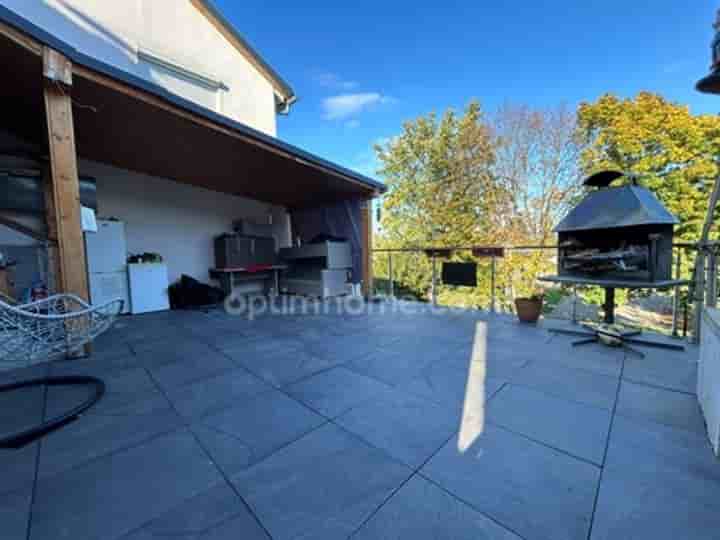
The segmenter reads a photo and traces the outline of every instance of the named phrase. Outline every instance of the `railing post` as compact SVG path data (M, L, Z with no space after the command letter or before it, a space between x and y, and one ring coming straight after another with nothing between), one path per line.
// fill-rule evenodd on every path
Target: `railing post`
M705 297L705 281L706 261L705 246L701 245L697 247L699 251L696 261L696 265L694 279L694 300L693 327L694 334L693 337L693 343L700 343L700 330Z
M706 305L713 308L717 307L717 255L714 245L709 253L708 262L707 289Z
M577 318L577 302L578 298L577 293L577 286L573 284L573 298L571 316L571 323L575 325L578 323Z
M432 259L432 271L431 294L432 303L433 307L437 307L437 278L436 261L436 257L433 252Z
M392 252L388 252L388 265L389 287L389 296L394 299L394 282L393 271L392 256Z
M490 308L493 315L496 311L496 257L493 255L491 258L491 304Z
M672 337L678 337L678 328L680 305L680 286L675 286L674 291L672 321ZM677 248L675 277L678 281L681 276L682 248Z

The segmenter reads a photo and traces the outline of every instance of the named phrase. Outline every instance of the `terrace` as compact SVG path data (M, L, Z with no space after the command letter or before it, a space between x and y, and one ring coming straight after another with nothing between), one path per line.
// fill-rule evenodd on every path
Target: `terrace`
M493 538L514 539L715 538L720 527L720 473L707 441L695 391L697 349L689 345L685 354L649 349L644 360L596 344L572 350L569 337L551 336L543 326L524 326L505 316L458 310L430 313L415 304L398 304L391 311L386 303L343 313L331 306L307 315L269 314L250 320L221 312L169 312L123 319L96 343L94 358L0 374L3 382L38 372L100 374L108 384L108 395L81 420L25 449L0 453L0 520L3 538L54 539L182 539ZM43 394L35 389L1 397L0 425L9 430L27 425L84 397L54 387Z

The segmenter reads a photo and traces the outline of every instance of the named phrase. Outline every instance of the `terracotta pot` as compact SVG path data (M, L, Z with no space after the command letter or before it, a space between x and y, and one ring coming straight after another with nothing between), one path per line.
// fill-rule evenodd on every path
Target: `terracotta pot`
M530 323L536 323L540 316L542 311L543 301L543 297L537 297L535 298L517 298L515 301L517 316L521 322Z

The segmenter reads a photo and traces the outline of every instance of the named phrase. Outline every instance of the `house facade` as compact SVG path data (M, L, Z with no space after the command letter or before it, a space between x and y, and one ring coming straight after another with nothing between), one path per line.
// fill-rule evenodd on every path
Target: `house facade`
M295 98L292 89L251 47L212 4L203 0L136 0L117 2L86 0L1 0L0 4L86 55L128 73L139 76L200 105L272 136L276 134L277 112L287 113Z
M39 176L47 186L48 162L53 160L48 92L60 87L48 65L48 50L68 62L73 79L62 83L61 98L68 98L72 112L78 176L93 180L97 189L97 216L125 222L129 253L156 252L167 262L170 282L185 274L206 282L214 260L213 237L229 231L233 221L240 218L271 225L278 248L290 245L303 232L350 233L356 264L353 281L360 283L364 269L361 228L363 203L384 189L381 184L275 139L277 115L288 114L296 98L291 88L224 18L212 4L199 0L134 0L130 2L97 2L90 0L50 0L43 2L0 0L0 27L8 44L3 56L18 75L18 84L3 97L7 113L0 125L0 171L21 171ZM55 241L48 215L16 212L0 208L0 246L38 246ZM316 218L341 208L341 225ZM32 238L3 223L15 222L38 233Z

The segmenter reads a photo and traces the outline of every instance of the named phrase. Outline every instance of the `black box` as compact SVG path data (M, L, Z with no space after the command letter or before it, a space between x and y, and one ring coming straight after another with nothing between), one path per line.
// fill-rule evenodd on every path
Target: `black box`
M271 265L276 263L275 238L268 238L254 237L235 234L224 234L216 238L214 243L215 253L215 267L220 269L231 268L245 268L258 265Z

